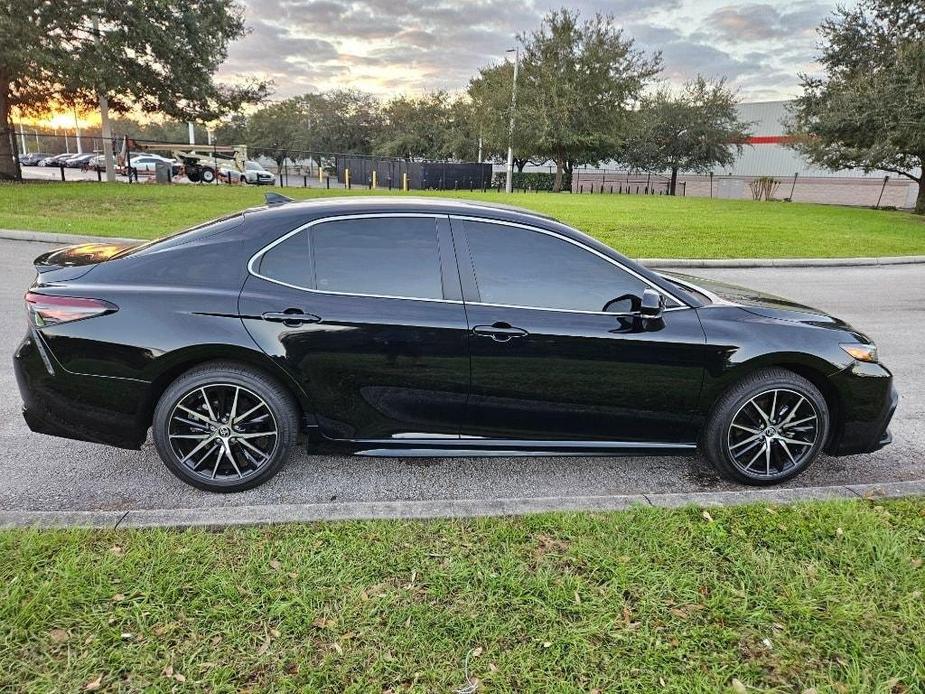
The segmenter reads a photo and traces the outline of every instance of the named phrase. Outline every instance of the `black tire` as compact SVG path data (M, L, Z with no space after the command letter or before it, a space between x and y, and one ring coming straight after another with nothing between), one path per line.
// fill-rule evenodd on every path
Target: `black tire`
M165 390L156 406L153 419L153 438L159 455L169 470L181 480L200 489L216 492L235 492L255 487L272 478L284 464L297 440L299 431L299 408L291 393L274 379L258 371L233 362L213 362L192 369L179 377ZM259 401L254 415L238 427L233 427L237 418L226 419L227 426L221 426L222 413L234 413L238 404L249 410ZM188 452L201 443L205 446L190 458ZM209 423L208 413L215 413L215 422L223 431ZM275 427L275 435L254 437ZM197 463L201 451L207 451L206 461ZM208 475L214 459L216 471ZM202 415L189 410L202 409ZM180 457L186 452L189 461ZM267 459L257 458L257 452ZM198 409L193 402L202 404Z
M701 452L721 475L730 480L750 485L765 486L780 483L801 473L813 463L823 450L830 428L830 414L827 402L817 387L804 377L783 368L768 368L754 372L735 384L717 400L707 421L700 443ZM746 466L754 454L756 458Z
M200 178L203 183L209 184L214 183L215 179L215 171L210 168L203 168L201 171Z

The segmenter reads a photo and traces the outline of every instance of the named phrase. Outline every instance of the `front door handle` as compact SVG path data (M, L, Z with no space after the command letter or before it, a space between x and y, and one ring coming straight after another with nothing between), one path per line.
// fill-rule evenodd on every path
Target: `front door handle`
M322 320L320 316L305 313L299 309L291 308L281 312L267 312L262 314L262 319L272 322L280 322L289 327L294 327L306 323L316 323Z
M479 325L472 328L472 332L477 336L488 337L497 342L507 342L515 338L519 338L528 336L528 332L520 328L514 327L507 323L503 322L497 322L492 325Z

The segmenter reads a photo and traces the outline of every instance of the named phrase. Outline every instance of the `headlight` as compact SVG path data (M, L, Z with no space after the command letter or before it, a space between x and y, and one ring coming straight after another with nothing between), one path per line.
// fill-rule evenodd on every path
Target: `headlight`
M877 347L873 344L849 343L839 345L842 349L856 360L864 362L876 363L878 360Z

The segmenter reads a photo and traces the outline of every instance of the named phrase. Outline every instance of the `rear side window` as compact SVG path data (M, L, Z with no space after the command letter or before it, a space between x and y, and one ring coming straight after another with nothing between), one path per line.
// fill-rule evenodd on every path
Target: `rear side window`
M436 225L435 218L395 217L378 218L339 220L321 223L311 228L311 242L315 271L315 288L324 291L408 298L443 299Z
M263 276L287 284L302 288L310 288L310 261L307 231L303 230L287 238L264 253L261 259L258 272Z

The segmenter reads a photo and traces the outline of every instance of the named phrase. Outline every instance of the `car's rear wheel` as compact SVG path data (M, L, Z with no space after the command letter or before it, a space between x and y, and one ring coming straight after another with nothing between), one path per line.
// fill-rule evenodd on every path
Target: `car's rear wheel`
M214 363L193 369L180 377L165 390L155 409L153 427L155 445L160 456L170 471L182 480L201 489L219 492L234 492L254 487L273 477L284 463L298 436L298 408L290 393L279 383L257 371L232 363Z
M729 389L716 403L704 430L700 449L723 477L750 485L770 485L789 479L803 472L821 453L829 432L830 414L826 400L818 388L805 378L786 369L770 368L753 373Z

